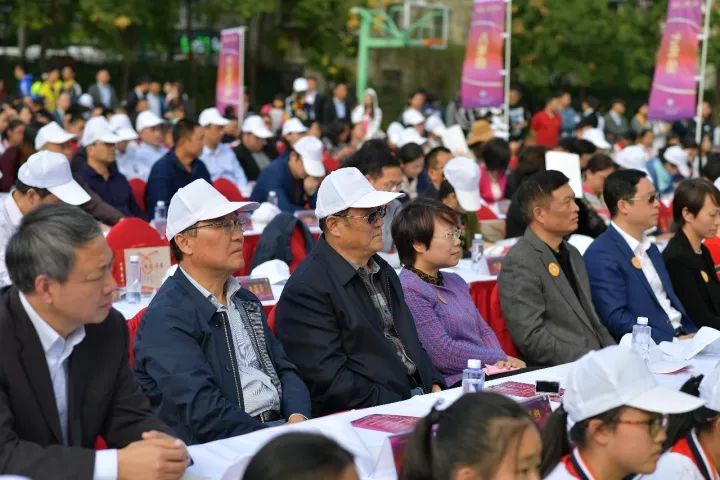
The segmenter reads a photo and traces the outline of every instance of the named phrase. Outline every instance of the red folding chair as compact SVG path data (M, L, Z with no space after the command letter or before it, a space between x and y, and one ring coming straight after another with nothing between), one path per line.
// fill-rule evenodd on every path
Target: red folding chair
M113 264L113 275L118 284L125 285L125 268L124 249L133 248L168 246L168 241L160 237L156 230L146 222L138 218L125 218L110 229L106 239L115 256Z
M486 205L482 205L480 209L475 213L479 221L485 220L497 220L498 218L496 214Z
M508 355L519 358L519 353L513 342L510 334L507 328L504 316L501 308L499 296L499 288L496 282L492 290L490 300L490 306L488 316L485 318L489 325L496 335L504 352Z
M248 201L242 194L237 186L231 181L225 178L219 178L213 182L213 186L224 196L230 201L236 202L243 201Z
M299 225L294 228L290 238L290 250L292 255L292 259L289 265L289 270L292 274L298 266L304 261L308 254L305 243L305 238L301 227Z
M132 178L128 180L134 197L137 203L143 212L147 213L145 198L146 189L147 185L145 181L139 178Z
M718 274L718 278L720 278L720 236L716 236L711 238L704 241L704 244L709 250L715 266L716 272Z
M277 333L275 321L276 308L275 304L270 311L267 316L267 322L268 326L274 335L277 337Z
M128 356L128 362L131 369L134 365L134 347L135 337L146 308L143 308L131 319L127 321L128 333L129 333Z

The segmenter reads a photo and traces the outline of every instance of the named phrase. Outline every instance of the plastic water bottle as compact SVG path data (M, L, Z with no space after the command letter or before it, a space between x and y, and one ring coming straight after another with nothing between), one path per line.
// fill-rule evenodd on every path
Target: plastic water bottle
M648 324L648 318L644 317L638 317L636 325L633 326L632 335L632 350L639 355L646 361L649 359L650 351L650 342L653 342L651 335L651 328Z
M485 374L483 370L481 361L477 359L468 359L467 363L467 367L463 372L462 385L463 393L470 393L479 392L483 390L485 379Z
M166 234L167 212L165 202L161 200L157 202L154 212L153 225L156 230L161 237L161 238L165 238Z
M270 190L268 193L267 202L272 204L276 206L278 206L278 198L277 194L275 190Z
M135 255L131 255L129 263L126 267L126 292L125 297L127 302L133 304L141 303L141 295L142 275L139 256Z
M481 270L481 263L483 259L484 253L484 241L481 233L475 233L471 246L470 252L471 254L472 270L477 273Z

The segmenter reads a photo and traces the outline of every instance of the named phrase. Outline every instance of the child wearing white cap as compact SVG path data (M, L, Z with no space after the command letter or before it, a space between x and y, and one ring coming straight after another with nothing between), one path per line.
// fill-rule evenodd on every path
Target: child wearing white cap
M684 393L660 386L641 358L629 349L618 346L611 346L587 354L575 362L564 386L565 390L562 406L552 414L543 432L544 448L541 470L546 479L621 480L632 474L648 474L653 472L662 452L662 445L666 438L668 415L692 411L702 406L705 401Z
M653 474L640 477L644 480L661 480L665 479L680 480L718 480L720 468L720 363L713 370L699 382L700 377L691 379L683 389L689 393L697 395L706 402L704 406L685 415L672 446L659 460L657 468Z

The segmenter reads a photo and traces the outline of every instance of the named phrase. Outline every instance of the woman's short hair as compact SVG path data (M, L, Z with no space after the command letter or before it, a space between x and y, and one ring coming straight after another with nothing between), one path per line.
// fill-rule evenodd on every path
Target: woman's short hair
M332 439L316 434L298 432L285 434L271 440L257 452L248 465L241 480L333 480L339 478L346 469L353 465L353 456Z
M398 150L398 158L402 165L416 160L420 158L424 159L424 155L423 150L421 146L415 143L410 143L405 145Z
M686 209L690 214L697 215L702 210L706 197L709 196L716 206L720 207L720 191L711 183L708 180L700 178L683 180L676 188L673 200L673 219L676 226L681 227L686 223L683 217L683 210Z
M452 225L458 225L458 217L455 211L438 200L421 197L418 198L404 206L396 215L391 225L391 234L402 264L414 267L416 256L414 245L417 241L429 248L434 234L434 219L442 220Z
M615 168L617 167L612 158L605 154L601 153L597 153L591 156L586 166L586 170L595 173L611 168Z

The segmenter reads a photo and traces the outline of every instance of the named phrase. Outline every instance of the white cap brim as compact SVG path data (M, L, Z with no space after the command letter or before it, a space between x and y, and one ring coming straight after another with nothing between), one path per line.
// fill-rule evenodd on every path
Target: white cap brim
M224 203L210 205L196 216L186 219L186 222L180 223L171 228L169 224L166 229L166 238L170 239L174 238L174 236L200 221L210 220L222 217L231 213L239 211L243 212L255 210L259 207L259 203L255 202L228 202Z
M116 135L121 139L118 141L129 141L137 139L138 137L137 133L133 129L127 128L123 128L121 127L114 131L115 135Z
M267 139L272 137L273 136L271 132L266 128L254 128L254 129L246 131L245 133L250 133L258 137L258 138Z
M657 386L644 392L633 399L625 402L625 405L642 410L655 413L666 414L676 414L683 413L695 410L704 405L705 401L695 396L660 386Z
M482 201L480 195L479 190L473 191L462 191L455 189L455 193L459 204L465 211L471 212L475 212L479 210L482 206Z
M310 160L302 156L301 157L302 161L304 170L309 176L314 177L324 177L326 172L324 165L322 161L318 161Z
M350 208L372 208L385 205L396 199L405 195L404 193L377 191L372 191L363 196L347 207Z
M91 197L89 195L76 181L73 180L61 185L46 188L50 192L63 202L72 205L78 206L90 201Z
M230 121L222 117L217 117L219 118L214 118L207 122L201 125L202 127L214 125L217 126L227 126L230 122Z
M57 134L54 138L45 139L44 143L40 144L39 145L37 141L35 145L36 150L40 150L45 145L49 143L54 144L63 144L71 140L77 136L73 134L65 131Z

